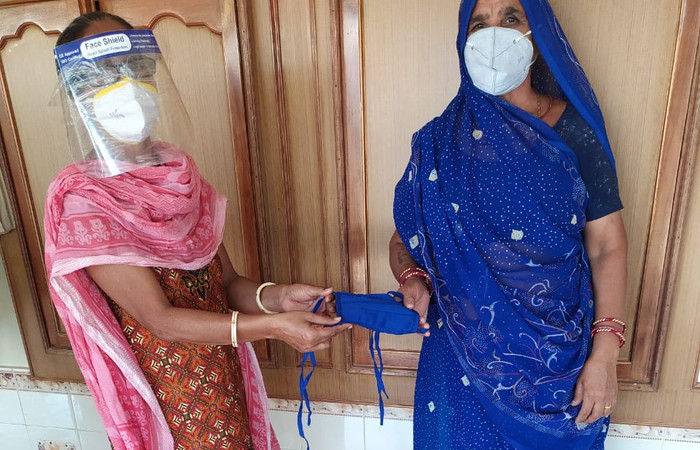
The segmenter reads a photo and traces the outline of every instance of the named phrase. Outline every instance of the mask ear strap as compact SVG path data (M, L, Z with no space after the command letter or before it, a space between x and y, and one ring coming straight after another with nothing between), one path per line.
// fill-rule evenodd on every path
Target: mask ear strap
M309 450L309 442L305 436L303 428L304 428L302 419L304 403L305 404L308 412L307 426L311 426L311 418L312 412L310 408L310 402L307 389L308 384L316 366L315 354L312 352L307 352L302 355L301 370L299 380L299 384L301 399L297 416L297 423L299 434L305 441L307 450ZM305 378L304 374L304 370L307 359L310 359L312 366L311 370Z
M309 443L304 433L302 417L304 404L305 404L308 412L307 426L311 426L311 416L312 412L310 408L310 401L307 388L311 377L316 367L315 352L307 352L303 354L299 379L299 386L301 399L297 416L297 424L300 437L305 441L307 450L309 450ZM311 370L305 378L304 371L307 360L311 361L312 366ZM312 312L316 313L322 304L324 298L320 298L315 305Z
M380 331L370 331L369 349L372 356L379 400L380 416L380 425L383 425L384 411L384 406L382 394L388 399L390 398L387 393L382 379L383 363L379 342ZM375 346L377 351L376 356L374 350ZM379 360L379 366L377 363L377 357Z

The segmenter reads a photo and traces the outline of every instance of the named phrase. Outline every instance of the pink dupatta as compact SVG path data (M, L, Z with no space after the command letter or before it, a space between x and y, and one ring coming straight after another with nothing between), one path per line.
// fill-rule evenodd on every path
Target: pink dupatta
M163 143L159 151L169 154L164 160L172 160L164 165L142 168L110 178L96 179L80 172L75 164L68 166L54 180L48 190L45 211L45 260L51 296L67 331L76 359L94 399L112 444L116 450L160 450L173 448L173 439L157 400L101 291L83 269L88 266L106 264L124 264L149 267L156 266L191 270L203 267L214 257L221 242L224 228L226 200L202 178L194 162L187 154ZM244 379L251 432L256 450L276 450L280 448L270 424L265 389L257 360L250 344L238 348Z

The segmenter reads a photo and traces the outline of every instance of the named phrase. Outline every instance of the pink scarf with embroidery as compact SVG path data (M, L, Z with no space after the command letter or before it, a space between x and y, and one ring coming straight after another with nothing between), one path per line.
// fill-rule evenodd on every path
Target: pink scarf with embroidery
M157 400L101 291L83 269L88 266L106 264L123 264L152 267L156 266L191 270L201 268L210 262L222 241L225 217L226 200L201 177L194 162L187 154L163 143L160 150L170 162L162 165L142 168L110 178L96 179L80 172L76 165L70 165L59 174L49 187L45 210L45 260L51 296L67 331L78 364L90 389L112 444L116 450L160 450L173 448L173 438ZM248 344L237 348L243 372L251 431L256 450L276 450L280 448L270 424L265 391L261 373L252 347Z

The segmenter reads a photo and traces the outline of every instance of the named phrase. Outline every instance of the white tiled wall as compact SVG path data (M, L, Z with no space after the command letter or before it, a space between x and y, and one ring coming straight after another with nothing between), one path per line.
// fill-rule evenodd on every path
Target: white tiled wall
M50 442L62 450L110 450L109 442L91 397L87 393L83 384L37 382L24 375L0 374L0 450L38 450L40 442ZM387 408L383 427L379 425L378 407L370 406L314 402L312 406L312 425L304 428L312 450L409 450L412 446L412 410L408 408ZM612 425L606 443L606 450L700 450L700 430L688 430L642 426ZM269 403L271 420L283 450L306 450L306 445L297 432L297 401L271 399ZM306 412L303 419L306 425Z
M344 405L340 404L314 403L312 407L312 423L310 427L306 427L306 411L304 415L305 432L312 450L408 450L412 448L413 428L412 430L411 410L407 408L387 408L385 416L384 425L380 427L377 408L372 406ZM700 450L700 430L691 430L615 424L611 426L606 445L606 450ZM298 402L292 402L284 400L270 400L272 423L283 450L306 450L306 445L298 435L296 422Z
M110 450L110 444L91 397L87 395L4 389L0 389L0 449L15 450L36 450L41 442L54 444L58 447L45 447L52 448L83 450Z

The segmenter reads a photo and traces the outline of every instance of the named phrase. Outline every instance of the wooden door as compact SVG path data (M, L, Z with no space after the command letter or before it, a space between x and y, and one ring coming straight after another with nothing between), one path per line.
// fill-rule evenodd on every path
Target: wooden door
M81 375L73 358L67 336L49 297L43 261L43 210L46 189L54 175L71 160L60 104L50 105L57 84L56 71L52 53L55 41L61 30L76 16L91 9L92 5L86 1L70 0L51 0L32 2L0 2L0 149L2 153L2 169L5 173L17 228L0 238L2 256L25 344L31 372L39 378L81 380Z

